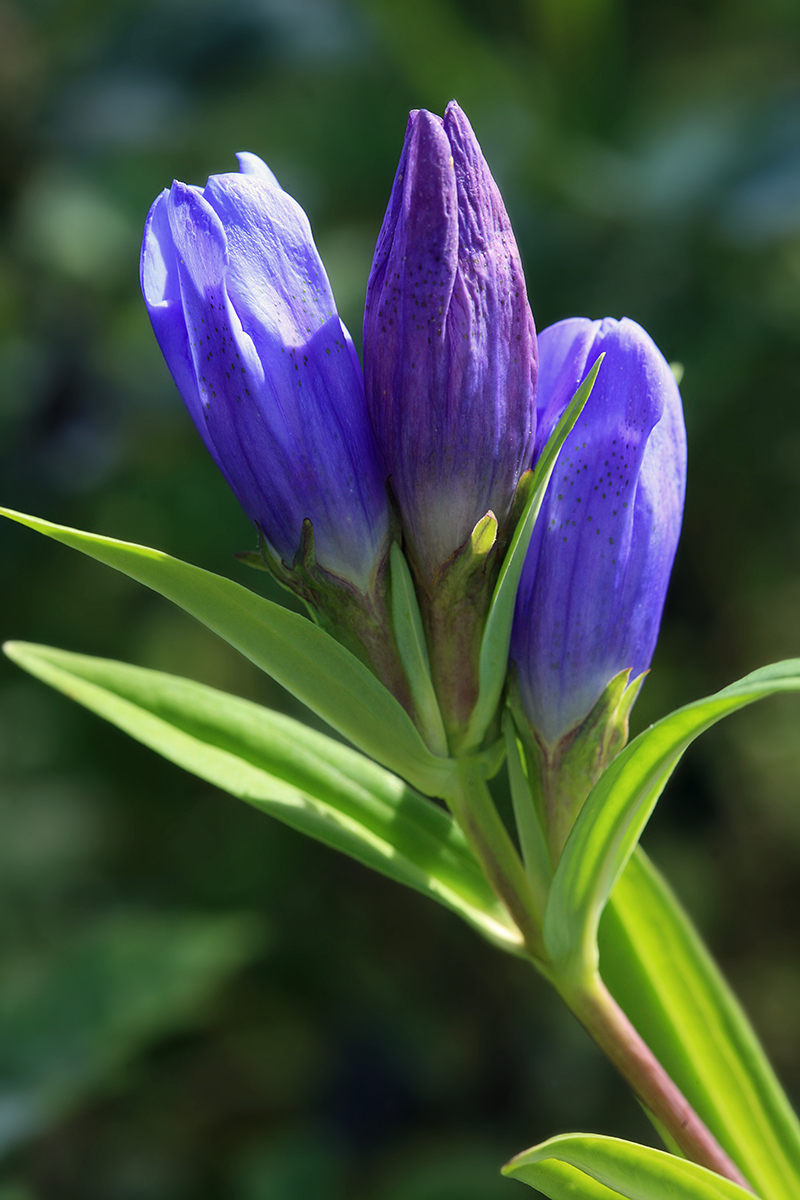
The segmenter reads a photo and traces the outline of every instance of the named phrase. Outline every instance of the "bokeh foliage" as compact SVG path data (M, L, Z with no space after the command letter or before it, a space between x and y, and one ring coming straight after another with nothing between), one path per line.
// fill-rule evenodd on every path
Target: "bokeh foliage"
M788 0L247 0L5 0L0 6L0 473L3 503L58 521L149 544L263 588L231 555L254 544L252 532L201 446L161 362L138 293L136 266L141 225L151 200L174 176L194 183L233 167L236 149L259 152L309 212L344 317L358 341L367 271L410 107L441 109L454 95L469 114L505 196L521 247L538 327L568 315L630 315L647 327L670 359L682 362L691 459L686 522L659 650L635 716L639 725L768 661L800 652L800 10ZM5 664L0 670L0 1200L307 1200L492 1200L520 1186L497 1178L499 1163L534 1140L574 1127L649 1139L645 1119L580 1031L522 963L503 958L450 916L189 778ZM669 788L645 842L686 901L745 1000L795 1101L800 1099L800 973L796 921L800 898L800 708L787 698L744 714L697 746ZM1 633L182 673L299 714L280 690L190 620L126 580L14 527L0 528Z

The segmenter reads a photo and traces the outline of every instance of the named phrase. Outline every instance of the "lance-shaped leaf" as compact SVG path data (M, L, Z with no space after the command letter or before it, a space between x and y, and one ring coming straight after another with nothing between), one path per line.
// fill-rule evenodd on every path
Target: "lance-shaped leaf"
M544 933L547 949L560 974L576 978L593 973L597 965L597 928L604 906L623 871L665 785L688 746L701 733L723 717L759 699L781 692L800 690L800 660L788 660L758 670L711 696L678 709L638 736L607 768L587 799L570 834L553 878L545 919Z
M479 695L471 718L465 746L479 745L496 711L506 680L509 650L516 598L523 566L538 515L561 449L590 396L603 359L600 355L575 394L546 444L526 485L528 497L505 558L495 589L481 643L479 666Z
M515 1157L503 1169L504 1174L536 1188L551 1200L703 1200L754 1200L751 1193L705 1168L657 1149L605 1136L584 1134L567 1134L554 1137Z
M603 979L660 1062L763 1200L794 1200L800 1193L800 1125L747 1019L685 913L663 879L639 848L633 855L609 901L600 926L600 968Z
M5 653L23 668L106 719L169 760L307 834L451 908L496 945L518 953L522 939L493 894L461 832L445 811L362 755L286 716L192 681L116 662L23 643L6 643Z
M186 563L154 549L53 524L38 518L0 507L0 514L80 551L137 580L182 607L265 671L359 748L427 794L441 795L451 777L448 761L431 753L401 705L358 659L316 625L228 579Z

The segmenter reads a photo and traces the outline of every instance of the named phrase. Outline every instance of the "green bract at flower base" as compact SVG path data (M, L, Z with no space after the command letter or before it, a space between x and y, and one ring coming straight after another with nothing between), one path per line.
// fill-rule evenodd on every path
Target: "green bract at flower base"
M389 582L390 554L397 543L393 542L375 566L368 589L363 593L345 580L331 576L317 563L313 525L310 519L304 519L300 544L290 567L274 553L259 526L259 551L239 552L236 557L245 564L268 572L287 590L302 600L312 620L362 662L400 703L412 719L423 737L428 743L428 713L417 711L416 701L393 634L392 613L392 595ZM446 745L432 746L435 753L447 753Z
M550 862L555 867L578 815L588 795L606 768L627 743L630 711L638 695L644 676L629 682L630 670L622 671L613 678L584 720L551 746L541 742L527 720L520 697L516 670L512 663L509 675L508 702L526 757L526 772L537 814L546 838Z

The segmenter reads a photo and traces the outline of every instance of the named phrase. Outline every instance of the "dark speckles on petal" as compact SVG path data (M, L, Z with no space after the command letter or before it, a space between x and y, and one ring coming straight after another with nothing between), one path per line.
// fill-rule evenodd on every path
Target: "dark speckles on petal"
M535 336L509 220L475 137L457 106L450 106L443 120L423 111L412 115L368 283L364 328L365 380L368 406L397 499L413 558L427 577L465 541L477 521L491 508L504 521L520 474L529 466L533 447L536 362Z
M569 319L540 335L540 446L544 442L589 367L601 352L607 353L591 397L561 456L570 476L548 490L523 571L512 638L512 654L527 715L540 736L552 744L586 715L614 674L629 669L635 677L649 666L681 523L685 472L685 439L679 394L668 366L646 333L631 321ZM572 534L568 539L551 517L567 508ZM576 473L582 482L580 504L572 486ZM581 509L582 519L573 528L571 523ZM562 649L554 660L553 645Z

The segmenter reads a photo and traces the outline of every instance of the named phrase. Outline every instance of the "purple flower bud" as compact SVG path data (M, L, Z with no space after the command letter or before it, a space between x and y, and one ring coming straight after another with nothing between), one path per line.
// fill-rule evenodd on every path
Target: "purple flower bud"
M464 544L478 521L491 509L503 529L520 475L529 464L533 449L537 363L536 338L517 247L503 202L465 115L451 102L443 120L423 109L412 114L368 283L364 328L365 384L370 415L400 509L408 553L427 586L440 568Z
M603 351L606 355L588 403L562 450L541 511L525 563L517 600L511 652L516 668L521 701L530 724L545 744L552 746L587 716L613 677L630 668L632 680L647 669L652 658L681 525L685 489L686 443L680 394L668 364L644 329L629 319L594 321L576 317L551 326L540 334L539 424L537 454L589 368Z
M351 339L342 324L304 212L280 187L266 164L252 154L240 154L240 172L212 176L203 190L176 182L156 199L146 222L141 263L142 288L154 331L181 395L205 443L243 508L281 559L290 566L301 543L303 520L312 521L316 560L321 568L366 592L374 569L388 546L389 516L383 473L367 413L360 366Z

